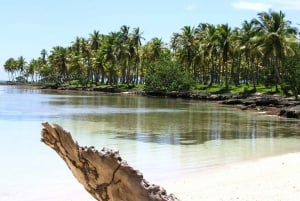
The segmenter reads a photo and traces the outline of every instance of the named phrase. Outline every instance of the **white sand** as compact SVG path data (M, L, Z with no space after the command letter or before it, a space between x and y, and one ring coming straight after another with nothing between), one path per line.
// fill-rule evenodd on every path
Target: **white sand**
M183 201L272 201L300 201L300 153L291 153L291 154L261 159L259 160L244 162L227 165L201 172L183 176L182 178L175 178L167 181L153 182L164 187L168 193L173 193ZM73 183L62 186L59 185L50 187L46 192L41 192L29 193L31 198L25 199L28 195L18 195L5 199L5 196L3 201L27 200L25 201L41 200L48 201L52 200L61 201L92 201L94 200L75 179Z
M294 153L285 155L234 164L228 165L202 172L197 173L186 177L160 183L169 193L172 192L183 201L199 201L203 200L208 201L227 201L231 200L248 201L300 201L300 153Z

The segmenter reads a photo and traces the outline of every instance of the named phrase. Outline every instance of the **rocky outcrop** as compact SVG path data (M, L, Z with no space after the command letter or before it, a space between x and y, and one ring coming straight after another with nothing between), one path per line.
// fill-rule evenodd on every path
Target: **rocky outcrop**
M280 110L279 116L285 117L288 118L293 118L300 119L300 105L296 105L298 106L284 108Z
M235 98L231 99L228 99L222 102L222 104L231 105L238 105L242 106L241 108L245 110L248 109L255 109L261 111L265 111L270 113L274 115L278 115L282 117L300 119L300 102L282 97L280 96L276 96L264 94L262 95L255 95L242 99Z
M99 151L93 147L81 147L72 139L71 134L63 130L63 128L55 124L52 126L47 123L43 123L42 137L41 140L57 152L60 157L64 160L69 168L77 179L94 198L99 201L119 201L123 200L130 201L180 201L172 194L168 195L165 189L157 185L151 184L144 179L142 173L141 173L130 166L121 157L118 152L113 150L104 148Z
M198 92L161 92L153 91L151 92L144 92L143 96L144 95L151 96L163 96L173 98L179 98L199 100L206 101L212 101L226 105L233 105L244 110L255 110L263 113L264 112L268 114L277 115L284 117L291 118L295 118L300 119L300 102L285 97L268 94L236 94L226 93L218 94Z

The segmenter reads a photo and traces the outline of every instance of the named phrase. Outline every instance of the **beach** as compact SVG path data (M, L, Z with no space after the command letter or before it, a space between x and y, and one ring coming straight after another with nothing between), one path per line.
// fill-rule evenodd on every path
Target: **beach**
M168 193L174 193L181 201L230 201L234 200L239 201L298 201L300 196L300 153L292 153L283 155L225 165L188 175L182 175L182 177L170 179L154 183L160 185L166 189ZM43 196L39 197L43 200L57 200L61 201L65 200L76 201L93 201L94 199L85 192L83 187L74 179L74 183L70 184L67 188L62 186L50 187L48 192L44 192ZM50 191L54 189L53 195Z
M248 201L298 201L300 197L300 153L292 153L283 155L235 163L213 168L196 173L191 174L162 181L149 181L153 183L160 185L166 189L168 193L173 193L178 198L183 201ZM36 200L50 201L54 200L59 201L95 201L75 179L70 174L70 179L67 183L52 183L46 188L37 188L22 192L24 193L17 192L13 195L2 195L2 200L7 201L23 200L26 201L38 201ZM144 176L147 180L147 175Z
M229 201L233 200L246 201L295 201L300 199L300 153L291 153L289 154L243 162L231 164L201 172L164 182L160 183L169 192L173 193L183 201L198 201L202 200L209 201Z

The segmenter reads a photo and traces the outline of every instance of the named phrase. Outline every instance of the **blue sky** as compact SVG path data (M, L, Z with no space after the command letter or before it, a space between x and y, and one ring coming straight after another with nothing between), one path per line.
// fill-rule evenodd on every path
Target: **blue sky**
M133 0L121 1L123 0L10 0L0 0L0 24L1 28L0 47L0 80L8 80L7 76L3 69L3 65L9 57L16 58L20 56L24 56L28 62L33 58L37 58L40 54L41 49L46 49L49 53L51 48L57 45L69 46L76 36L88 37L95 29L102 33L106 34L112 31L118 31L123 24L133 28L138 26L143 33L143 37L148 41L155 36L161 38L168 43L173 32L179 32L182 27L187 25L192 26L196 26L200 23L205 22L215 24L227 23L233 27L240 26L244 20L250 20L255 17L258 12L270 9L277 11L281 10L285 13L288 20L292 21L294 26L299 27L300 19L300 0L194 0L153 0L149 1Z

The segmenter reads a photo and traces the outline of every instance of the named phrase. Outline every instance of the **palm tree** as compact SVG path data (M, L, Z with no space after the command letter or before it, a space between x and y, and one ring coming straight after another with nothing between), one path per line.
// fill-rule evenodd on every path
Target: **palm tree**
M65 81L68 75L67 62L67 49L61 46L57 46L53 47L50 53L49 58L50 65L51 65L53 70L52 75L54 80L52 81L55 81L59 83L61 83Z
M131 34L130 35L130 52L131 62L133 62L134 70L133 68L133 73L135 72L134 78L132 81L133 83L138 84L139 80L139 73L140 55L140 49L142 45L141 39L142 40L143 40L142 33L139 28L134 28Z
M21 57L18 57L16 61L17 63L17 70L19 73L19 77L23 76L23 74L25 70L26 66L26 62L24 57L23 56L19 56Z
M178 43L179 47L177 51L179 59L184 67L185 70L189 73L193 73L195 79L196 77L196 71L195 66L193 60L196 54L198 47L196 43L195 32L195 27L185 26L181 29L183 31L182 32L178 37Z
M103 58L103 62L105 62L105 65L108 76L107 79L107 83L110 84L116 84L117 82L117 57L116 52L114 47L115 41L116 39L117 41L118 33L114 32L112 32L110 33L104 37L104 42L102 46L101 47L101 51L98 53L100 54L99 56Z
M207 62L208 67L210 70L210 85L220 80L220 76L219 76L217 71L218 57L218 35L217 30L215 25L209 24L200 24L197 29L197 36L201 41L201 45L202 51L204 55L204 60L208 61Z
M9 81L15 81L15 73L17 70L17 62L14 58L10 57L12 58L7 59L5 63L4 64L4 70L8 73Z
M231 68L230 72L231 74L230 79L235 85L239 85L240 81L240 73L242 61L242 57L243 53L241 46L241 29L239 28L234 28L232 32L231 39L231 49L230 53L231 63Z
M131 29L127 26L123 25L120 29L120 31L118 32L116 40L115 40L113 45L115 53L117 57L117 64L120 70L121 74L121 83L126 83L127 85L129 81L128 78L129 78L130 66L129 64L131 55L130 54L130 40L129 31Z
M143 59L148 61L149 62L155 62L159 60L162 57L164 49L166 48L164 43L163 43L162 39L156 37L154 38L153 38L147 43L143 46Z
M255 91L256 89L256 84L258 76L258 72L257 68L255 71L255 60L257 60L258 51L257 46L258 46L257 39L257 35L259 30L255 27L255 20L250 20L252 21L244 21L240 30L240 33L237 39L239 41L240 45L240 49L241 49L244 60L245 65L243 69L243 79L247 84L249 80L251 80ZM258 64L257 62L256 67Z
M46 64L47 60L47 51L44 49L42 49L40 54L41 54L42 63L45 64Z
M80 40L80 53L83 59L84 65L86 65L86 67L88 71L88 80L89 78L92 82L92 68L91 64L92 52L91 48L90 48L88 39L82 38Z
M99 31L94 30L92 34L90 34L90 36L89 40L91 49L95 52L98 50L101 44L102 38L102 36Z
M91 76L94 80L96 84L97 83L100 81L100 77L103 77L102 72L103 74L103 68L102 64L103 62L99 59L102 57L99 57L98 52L100 49L103 42L103 35L98 31L93 31L88 40L89 41L89 45L91 57L91 67L90 65L91 71Z
M218 40L218 42L220 50L220 55L222 59L222 72L225 76L225 86L227 89L229 85L228 72L228 58L230 49L231 41L231 29L228 24L224 24L217 26Z
M297 32L296 28L291 27L291 22L285 19L285 14L281 11L277 12L270 10L268 12L264 12L258 13L258 18L255 22L260 31L259 39L260 43L259 48L263 56L264 62L266 64L269 66L273 66L275 73L275 78L276 90L278 91L277 84L281 84L282 80L281 81L280 69L282 62L285 56L293 54L292 48L290 47L291 41L295 41Z
M96 71L97 75L94 75L97 77L95 78L96 82L101 82L101 84L104 84L106 77L105 64L105 60L104 55L102 51L104 49L100 48L96 53L93 61L93 65Z
M81 54L81 48L82 50L81 46L82 46L81 40L82 42L82 37L77 37L76 36L75 41L71 42L72 43L71 48L73 53L77 55Z
M28 67L26 70L26 75L27 73L28 77L29 75L32 82L37 82L37 76L36 78L38 70L38 69L40 65L39 60L35 59L33 59L29 62Z
M212 64L214 63L214 56L212 53L212 45L213 41L211 37L213 34L211 36L210 30L214 30L215 32L215 27L212 25L205 23L201 23L196 27L195 32L195 46L194 65L199 65L200 75L202 74L202 77L201 82L205 84L209 82L209 77L211 78L210 83L212 84L214 76L214 69ZM210 76L208 75L210 70ZM212 28L214 29L209 29Z

